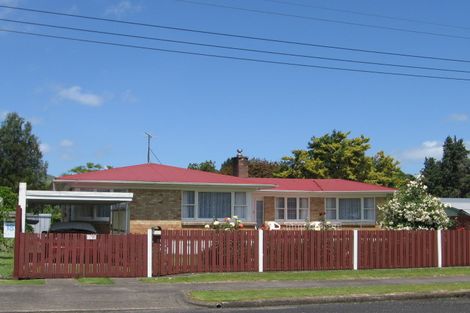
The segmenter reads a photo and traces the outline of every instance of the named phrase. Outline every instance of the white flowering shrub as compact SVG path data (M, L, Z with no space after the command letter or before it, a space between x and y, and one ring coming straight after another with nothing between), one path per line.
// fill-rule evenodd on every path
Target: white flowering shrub
M392 229L445 229L450 226L450 221L445 212L446 205L442 203L439 199L427 193L427 188L420 180L411 181L405 186L394 194L390 200L378 208L382 215L382 220L380 224L383 228Z
M206 224L205 227L206 229L223 230L229 231L232 230L236 230L244 227L241 220L236 216L232 216L234 217L228 217L224 218L223 222L218 221L220 220L214 219L211 224Z

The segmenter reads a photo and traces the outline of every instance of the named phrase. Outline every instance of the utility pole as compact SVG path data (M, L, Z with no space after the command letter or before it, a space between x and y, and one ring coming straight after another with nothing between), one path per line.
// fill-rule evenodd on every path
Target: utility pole
M151 153L150 143L152 136L152 135L146 132L144 133L147 135L148 139L147 155L147 163L150 163L150 151Z

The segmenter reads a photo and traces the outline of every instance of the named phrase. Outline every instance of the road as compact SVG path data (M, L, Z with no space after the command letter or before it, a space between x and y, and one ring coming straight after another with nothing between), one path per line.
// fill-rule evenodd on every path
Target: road
M203 308L181 309L163 309L145 310L129 311L127 312L150 313L157 313L161 312L176 313L193 313L210 312L233 313L327 313L459 313L470 312L470 298L452 298L448 299L420 300L391 301L352 303L330 304L304 305L296 307L290 306L259 308L242 308L238 309L228 308L213 309ZM117 313L114 309L113 311L86 311L84 312L109 313Z

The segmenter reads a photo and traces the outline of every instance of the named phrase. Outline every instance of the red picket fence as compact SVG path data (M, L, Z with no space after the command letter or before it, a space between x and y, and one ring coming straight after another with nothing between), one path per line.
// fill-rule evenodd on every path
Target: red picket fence
M15 276L19 278L62 278L85 277L139 277L146 276L147 258L147 235L96 235L88 238L94 240L87 240L87 236L83 234L40 234L18 233L15 245L17 249L15 253Z
M263 240L264 242L264 260L263 267L265 271L293 271L316 270L352 269L353 239L353 231L284 231L265 231Z
M249 272L258 270L258 233L255 231L234 231L178 230L163 230L160 238L157 243L153 243L153 276L167 275L183 273L216 272Z
M358 231L358 269L373 269L410 268L437 267L437 239L435 231L391 231Z
M455 230L451 231L445 230L442 233L442 264L444 267L449 266L470 266L470 230Z

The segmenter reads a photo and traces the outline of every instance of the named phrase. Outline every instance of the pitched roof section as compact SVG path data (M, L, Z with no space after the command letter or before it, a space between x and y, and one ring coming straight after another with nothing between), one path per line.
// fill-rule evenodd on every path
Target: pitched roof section
M381 186L340 179L306 179L284 178L243 178L182 168L172 166L150 163L98 171L72 175L65 175L57 178L56 181L106 181L160 183L195 184L245 185L255 186L264 190L306 191L313 192L363 192L367 191L382 192L392 192L396 189Z
M381 186L342 179L306 179L284 178L252 178L250 179L260 184L265 183L275 184L277 187L270 189L272 190L301 191L328 192L349 192L372 191L392 192L396 189Z
M58 181L66 180L75 181L104 181L137 182L174 183L217 184L233 184L235 185L260 184L247 179L232 176L213 173L159 164L150 163L148 164L143 164L84 173L72 175L65 175L57 178ZM269 183L261 183L267 187L271 187Z

